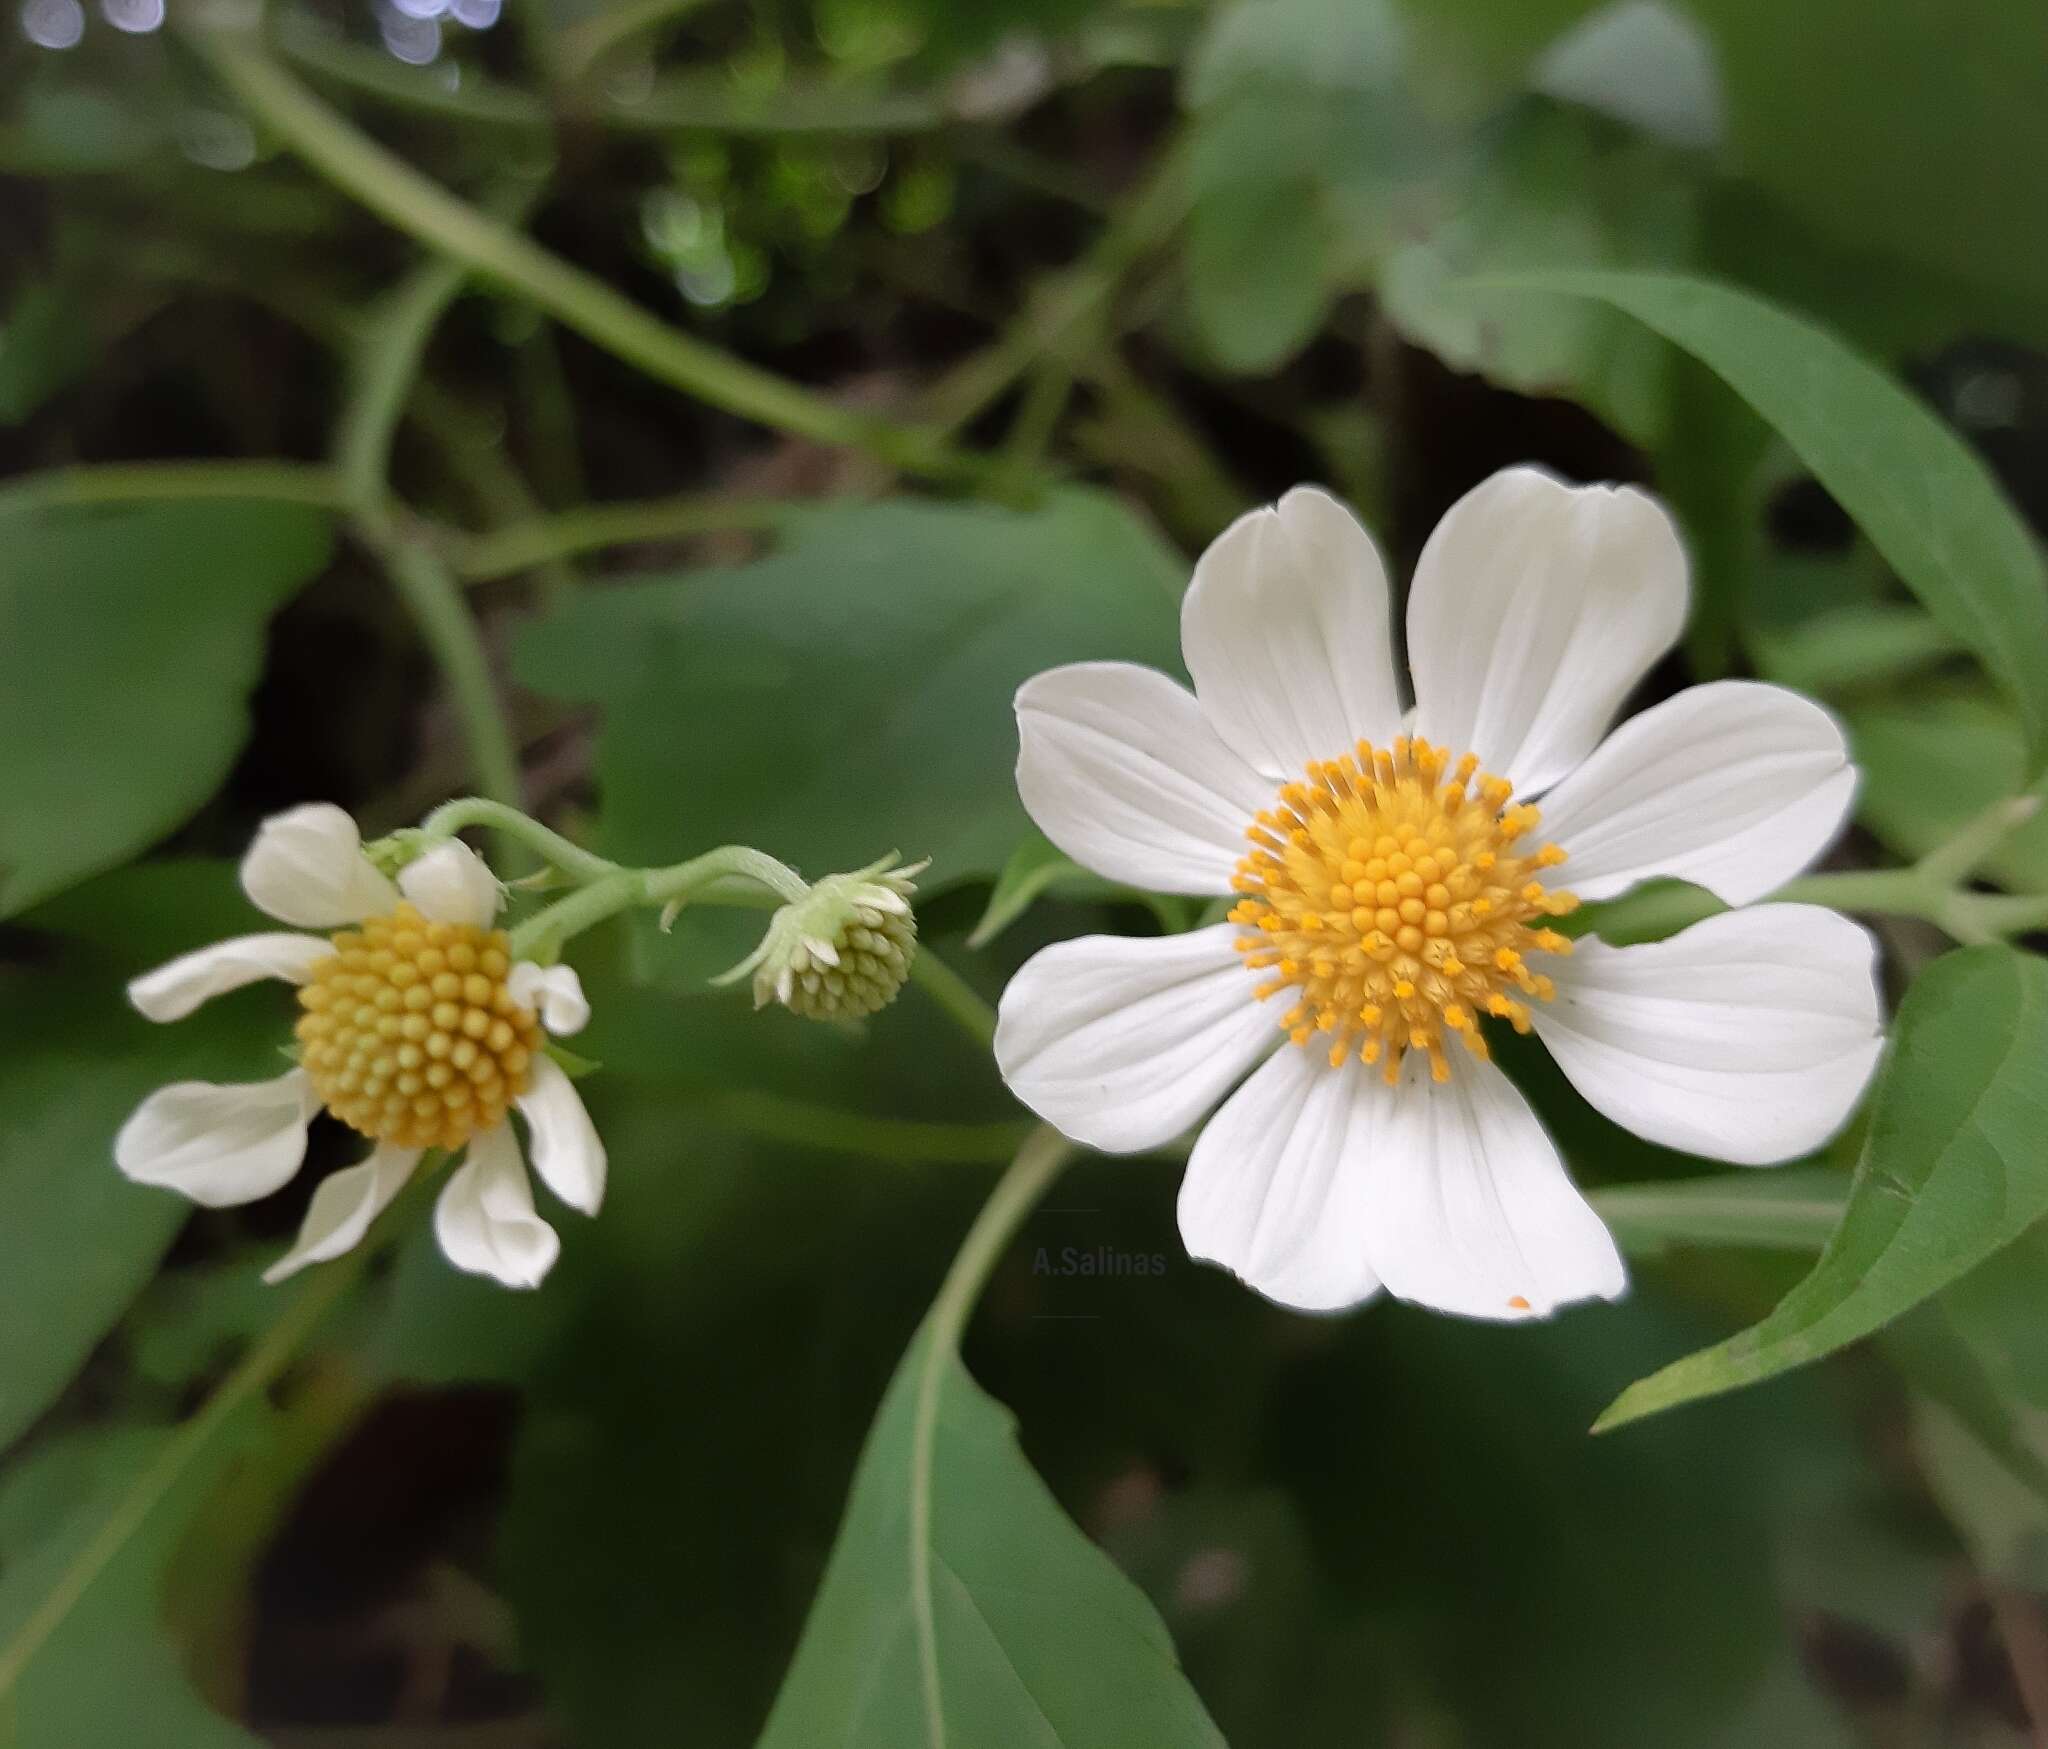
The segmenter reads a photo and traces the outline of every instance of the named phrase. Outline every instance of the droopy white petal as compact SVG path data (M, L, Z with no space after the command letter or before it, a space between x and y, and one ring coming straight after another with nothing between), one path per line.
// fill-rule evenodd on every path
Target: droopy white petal
M514 964L506 981L511 999L530 1010L538 1009L544 1028L556 1037L570 1036L581 1030L590 1017L590 1007L574 968L564 965L544 967L526 960Z
M606 1185L607 1155L578 1093L565 1071L549 1057L540 1054L533 1059L530 1084L515 1102L530 1127L530 1149L533 1166L549 1189L566 1203L588 1216L599 1212Z
M277 1190L295 1174L303 1158L307 1127L319 1104L307 1074L295 1068L273 1080L250 1084L175 1083L158 1089L142 1101L117 1134L114 1151L117 1165L132 1181L171 1188L206 1206L228 1206L257 1200Z
M131 981L128 987L129 1000L144 1016L154 1021L169 1022L184 1018L213 997L268 978L302 984L311 967L335 952L328 940L312 935L277 932L232 938L181 956Z
M313 802L266 819L241 866L241 883L248 897L268 915L301 928L332 929L391 911L399 900L396 888L363 855L357 825L345 811L332 804Z
M1228 891L1236 863L1246 850L1244 833L1257 811L1272 804L1275 788L1221 741L1191 694L1157 671L1125 662L1073 664L1040 674L1020 687L1015 701L1021 739L1016 783L1025 808L1050 840L1078 862L1107 878L1162 892L1214 895Z
M1408 608L1408 649L1417 702L1415 732L1457 754L1468 751L1527 796L1553 785L1591 752L1627 694L1680 634L1687 605L1686 561L1676 529L1657 501L1632 487L1569 487L1539 469L1520 467L1499 472L1463 497L1437 525L1418 561Z
M1281 1048L1266 1061L1205 1126L1193 1150L1177 1202L1181 1235L1191 1256L1221 1263L1267 1298L1304 1310L1333 1310L1357 1304L1375 1294L1381 1285L1366 1256L1368 1161L1377 1071L1360 1072L1356 1064L1332 1071L1320 1050Z
M459 841L452 840L434 847L400 870L397 884L402 893L428 920L488 928L496 916L504 898L500 884L479 855Z
M1778 903L1728 912L1698 923L1661 942L1619 948L1581 938L1573 955L1547 965L1557 984L1556 999L1533 1008L1535 1027L1564 1072L1589 1102L1638 1136L1690 1152L1742 1164L1771 1164L1806 1154L1828 1139L1847 1120L1871 1073L1882 1045L1875 942L1860 925L1821 907Z
M434 1223L437 1241L450 1262L464 1272L489 1276L508 1288L535 1288L553 1266L559 1252L559 1239L553 1228L536 1213L527 1176L510 1126L502 1123L481 1132L470 1142L467 1159L451 1176L437 1200Z
M1339 501L1319 489L1301 486L1274 505L1242 515L1211 544L1198 562L1182 608L1182 650L1204 714L1228 744L1271 780L1298 779L1307 763L1342 756L1363 736L1384 745L1395 736L1401 710L1392 656L1389 595L1384 566L1369 534Z
M1554 1146L1519 1090L1492 1064L1459 1055L1446 1083L1434 1083L1422 1052L1405 1058L1400 1084L1391 1088L1368 1073L1359 1078L1376 1090L1376 1117L1365 1145L1370 1179L1366 1233L1368 1251L1390 1294L1447 1312L1500 1321L1545 1316L1563 1304L1592 1297L1613 1299L1626 1290L1626 1273L1611 1235L1569 1179Z
M1746 681L1720 681L1688 688L1625 722L1543 800L1541 835L1565 848L1569 859L1558 879L1583 899L1604 899L1652 876L1673 876L1705 887L1733 906L1747 903L1775 889L1810 864L1837 834L1858 781L1841 728L1830 714L1811 700L1781 687Z
M316 1187L294 1247L264 1272L262 1280L274 1285L312 1264L337 1258L356 1247L374 1220L408 1182L423 1151L381 1142L362 1163L333 1172Z
M1052 945L1032 957L1011 980L1001 999L994 1051L1004 1080L1024 1104L1074 1139L1108 1152L1130 1152L1157 1145L1186 1129L1222 1095L1277 1035L1277 1016L1252 998L1257 983L1230 945L1240 930L1223 924L1164 938L1089 937Z

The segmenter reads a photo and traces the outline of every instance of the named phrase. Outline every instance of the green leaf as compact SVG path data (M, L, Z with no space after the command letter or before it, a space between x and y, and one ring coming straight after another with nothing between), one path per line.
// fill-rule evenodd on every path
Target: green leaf
M2048 761L2048 569L2031 534L1985 467L1955 434L1911 395L1828 333L1755 297L1725 285L1668 275L1575 272L1519 274L1511 282L1521 288L1599 300L1625 311L1693 354L1726 380L1782 436L1932 614L1974 653L2012 698L2024 723L2034 771Z
M31 964L0 970L0 1280L6 1284L10 1340L0 1347L0 1449L9 1444L52 1402L147 1281L191 1208L182 1198L127 1182L113 1165L112 1138L135 1104L156 1086L182 1079L260 1079L284 1072L275 1048L290 1038L289 1005L276 990L239 992L174 1025L153 1025L137 1016L123 997L124 979L162 958L248 927L248 916L225 865L204 865L209 923L187 928L194 868L150 867L102 879L33 920L69 927L102 908L128 933L154 932L155 944L107 952L73 945Z
M1086 883L1094 883L1097 891L1114 890L1113 885L1083 869L1035 830L1019 843L998 876L986 908L966 943L975 950L987 945L1030 909L1037 899L1057 887L1087 889Z
M1602 1430L1802 1366L1873 1332L1947 1286L2048 1213L2048 961L2000 946L1948 954L1924 971L1900 1008L1874 1100L1867 1139L1841 1225L1815 1267L1759 1325L1630 1385L1595 1424Z
M883 1403L854 1480L844 1525L793 1666L760 1741L760 1749L809 1749L828 1742L854 1749L902 1749L906 1745L1041 1745L1045 1749L1176 1749L1224 1742L1181 1674L1167 1631L1146 1599L1066 1518L1017 1448L1012 1417L978 1388L952 1353L933 1354L927 1329L912 1342Z
M2015 714L2001 699L1969 693L1922 693L1851 706L1844 712L1855 757L1865 776L1857 807L1858 817L1899 854L1916 860L1950 839L1961 826L2001 799L2018 794L2024 785L2025 740ZM1987 858L1980 872L2015 892L2048 891L2048 815L2039 815L2019 828Z
M1825 1166L1805 1166L1767 1172L1745 1171L1668 1182L1604 1187L1591 1192L1589 1198L1624 1250L1636 1255L1654 1254L1676 1245L1694 1244L1813 1251L1822 1249L1842 1218L1848 1183L1843 1174Z
M1679 155L1580 113L1533 103L1511 116L1430 232L1388 259L1380 286L1385 312L1403 333L1453 365L1527 393L1571 393L1640 444L1660 444L1671 421L1671 356L1665 342L1600 304L1535 301L1476 282L1539 267L1681 267L1696 257L1698 220L1693 168Z
M246 1411L229 1434L162 1499L76 1602L0 1701L0 1743L13 1746L147 1744L152 1749L258 1749L259 1738L213 1712L195 1693L181 1659L177 1631L163 1607L164 1580L195 1509L256 1425L255 1413ZM74 1431L42 1445L7 1472L0 1486L0 1663L97 1533L117 1511L172 1436L168 1431L122 1427Z
M1 917L133 856L187 818L213 793L242 745L247 729L246 698L261 670L266 622L274 610L327 561L332 521L322 510L275 503L162 503L130 508L51 507L37 500L32 482L0 498L0 901Z
M1184 565L1108 497L1080 490L1056 492L1032 512L905 501L807 511L787 518L787 544L748 567L701 571L579 596L522 638L516 664L522 679L547 694L604 707L598 759L605 848L630 863L664 862L724 839L760 844L812 875L860 866L893 847L909 858L932 857L934 883L997 870L1029 827L1007 773L1015 758L1014 689L1032 674L1066 660L1119 658L1176 667L1176 607Z

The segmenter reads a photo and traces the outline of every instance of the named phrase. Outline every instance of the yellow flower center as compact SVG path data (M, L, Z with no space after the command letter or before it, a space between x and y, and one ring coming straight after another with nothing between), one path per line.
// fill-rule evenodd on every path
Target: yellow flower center
M301 1061L323 1103L334 1116L366 1136L405 1147L453 1149L503 1118L513 1099L524 1090L543 1036L535 1013L513 999L505 984L513 962L504 932L427 920L408 903L389 914L332 936L333 955L315 964L299 992Z
M1525 964L1528 952L1569 953L1571 942L1539 921L1577 908L1574 894L1544 887L1539 874L1566 860L1557 845L1524 846L1541 817L1533 805L1508 806L1510 783L1478 772L1477 756L1466 754L1453 768L1447 750L1404 737L1385 750L1360 741L1355 754L1311 764L1246 831L1253 848L1239 863L1233 885L1242 896L1228 917L1248 930L1236 943L1246 965L1263 977L1255 993L1261 1001L1289 991L1294 999L1279 1021L1295 1045L1326 1049L1332 1068L1354 1053L1394 1083L1407 1050L1427 1051L1437 1081L1450 1075L1444 1046L1453 1034L1480 1059L1489 1054L1477 1018L1486 1013L1528 1031L1528 998L1550 1000L1554 985Z

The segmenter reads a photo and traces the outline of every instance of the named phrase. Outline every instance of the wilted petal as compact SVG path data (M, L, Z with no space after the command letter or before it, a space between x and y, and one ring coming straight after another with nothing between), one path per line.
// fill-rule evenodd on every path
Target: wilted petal
M333 1172L316 1187L294 1248L264 1272L263 1280L273 1285L311 1264L338 1258L359 1244L372 1222L406 1185L423 1151L381 1142L363 1163Z
M536 1213L527 1176L510 1126L501 1122L472 1138L466 1160L451 1176L437 1200L434 1223L438 1243L450 1262L467 1273L485 1275L511 1288L535 1288L550 1270L559 1254L559 1239L553 1228Z
M137 1182L171 1188L206 1206L228 1206L257 1200L279 1189L295 1174L303 1158L307 1126L319 1105L308 1075L295 1068L274 1080L250 1084L175 1083L159 1089L144 1099L117 1135L114 1152L120 1171Z
M552 1192L570 1206L587 1215L597 1214L606 1188L607 1155L583 1103L567 1073L545 1054L534 1058L529 1086L515 1101L530 1128L530 1151L534 1168Z
M501 885L481 858L462 842L453 840L438 845L408 864L398 874L398 887L404 896L429 920L488 929L504 900Z
M559 1038L579 1033L590 1017L590 1007L574 968L564 965L545 967L523 960L513 966L507 980L507 990L514 1001L531 1010L537 1010L546 1030Z
M265 979L278 979L296 984L304 982L311 967L335 952L329 941L318 936L277 932L237 937L185 954L131 981L128 987L129 1000L142 1014L153 1021L168 1022L184 1018L213 997Z
M266 819L241 866L241 883L250 900L269 915L300 928L333 929L392 911L398 901L398 889L363 856L358 826L344 810L332 804L313 802Z

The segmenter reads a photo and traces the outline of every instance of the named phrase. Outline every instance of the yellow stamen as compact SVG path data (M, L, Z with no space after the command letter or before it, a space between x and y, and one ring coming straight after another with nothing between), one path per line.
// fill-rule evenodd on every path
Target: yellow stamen
M1568 954L1572 943L1543 923L1577 907L1572 893L1544 887L1541 874L1565 861L1563 850L1531 840L1541 814L1530 804L1509 805L1511 785L1481 772L1476 757L1404 737L1385 749L1362 741L1351 754L1313 763L1248 830L1251 848L1236 870L1231 920L1245 929L1246 963L1271 974L1255 990L1261 1000L1286 988L1296 997L1280 1024L1297 1045L1315 1044L1334 1067L1354 1058L1397 1081L1405 1054L1422 1051L1435 1081L1452 1073L1451 1037L1482 1061L1490 1054L1478 1017L1485 1014L1527 1032L1531 1019L1525 998L1548 1001L1554 986L1525 963L1526 954Z

